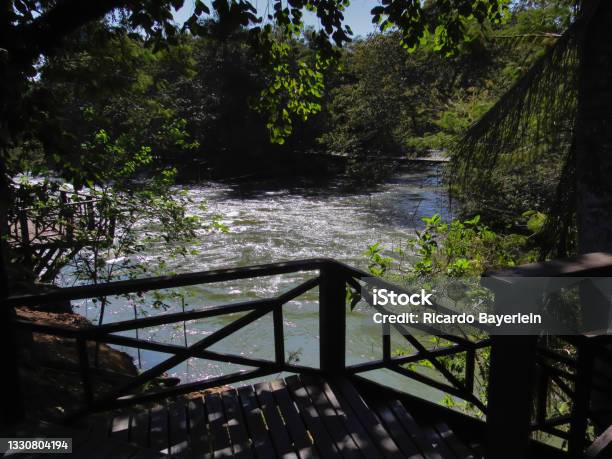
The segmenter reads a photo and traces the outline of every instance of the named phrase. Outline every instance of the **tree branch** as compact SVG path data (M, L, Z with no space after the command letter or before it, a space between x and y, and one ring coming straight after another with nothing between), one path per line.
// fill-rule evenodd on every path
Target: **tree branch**
M538 33L519 34L507 35L494 35L493 38L558 38L564 35L560 33L544 32Z
M51 53L65 37L87 23L101 18L115 9L129 4L130 0L63 0L30 23L22 25L16 27L14 36L20 42L12 43L10 51L18 50L24 53L22 57L28 60L36 59L41 54Z

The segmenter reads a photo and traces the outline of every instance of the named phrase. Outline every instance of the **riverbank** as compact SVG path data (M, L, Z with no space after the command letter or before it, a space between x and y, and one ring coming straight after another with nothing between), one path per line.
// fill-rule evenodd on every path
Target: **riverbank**
M20 354L20 374L27 418L52 422L57 422L66 414L66 410L79 407L83 400L76 345L75 341L71 339L34 333L27 334L22 332L18 335ZM117 385L138 374L138 370L134 364L132 357L123 352L103 344L96 346L93 342L88 345L89 358L91 362L97 361L99 367L92 369L92 387L95 395L99 396ZM41 311L25 308L16 308L17 319L43 324L59 325L69 328L80 328L92 326L90 322L80 315L72 312L57 312Z
M66 414L81 407L83 403L83 394L79 361L75 340L63 337L21 332L18 336L20 356L20 376L25 405L25 419L33 421L44 421L52 423L61 423ZM105 344L89 342L87 348L90 365L90 375L92 394L95 398L102 396L140 373L131 355ZM89 327L93 324L82 315L72 312L53 312L22 308L16 308L17 319L40 324L53 325L76 329ZM145 391L177 385L181 379L170 377L164 374L147 385ZM185 399L201 397L207 394L224 390L228 386L222 386L184 395ZM137 411L145 407L134 406L130 408Z

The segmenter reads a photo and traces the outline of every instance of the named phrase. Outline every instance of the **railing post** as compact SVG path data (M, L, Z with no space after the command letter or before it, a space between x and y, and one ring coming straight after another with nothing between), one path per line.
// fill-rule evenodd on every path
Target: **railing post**
M487 438L486 457L498 459L507 459L528 458L531 429L531 420L536 370L537 335L518 336L514 335L491 336L491 349L489 373L487 409ZM495 290L495 310L507 312L518 309L517 299L513 294L517 291L511 287L497 286Z
M578 352L577 359L576 378L571 416L570 433L568 444L568 453L571 458L578 458L582 457L586 444L586 436L588 425L588 418L592 387L593 369L593 355L591 345L589 338L581 337L577 350Z
M588 418L591 418L595 436L601 435L612 422L612 395L606 386L610 386L606 382L612 380L612 347L610 339L610 313L612 309L612 303L610 297L610 279L612 275L612 268L595 273L579 286L580 301L582 309L581 317L584 336L580 337L577 346L577 378L575 388L574 405L568 450L578 458L585 446L585 436L588 424Z
M8 268L9 264L7 250L7 237L10 231L7 219L7 204L11 192L5 167L4 161L0 160L0 192L4 198L0 200L0 347L3 353L2 364L3 388L0 406L0 431L9 432L25 415L25 406L19 370L19 347L15 325L15 318L16 314L13 306L4 301L10 295L10 289Z
M346 364L345 358L346 346L346 282L340 266L327 261L320 269L319 302L320 367L323 372L331 375L344 373Z
M86 340L82 338L77 338L77 345L78 357L83 393L83 397L86 407L90 407L93 402L93 396L90 378L89 359Z
M529 441L530 437L533 391L535 380L535 356L537 345L537 336L491 336L491 349L487 412L487 457L498 459L513 459L529 457Z
M280 368L284 367L286 362L285 359L284 334L283 313L282 309L283 305L280 304L274 308L273 313L274 340L275 346L275 362Z
M33 266L34 262L33 258L33 254L31 245L29 229L28 217L25 209L20 209L18 212L18 217L20 229L21 245L21 251L24 256L24 262L29 266ZM36 235L36 228L35 233Z
M4 298L8 281L2 268L0 268L0 344L3 350L3 392L0 407L0 429L4 432L8 432L20 421L25 417L25 407L19 370L19 348L15 326L15 312L13 308L4 302ZM5 261L0 257L0 263Z
M382 324L382 348L383 360L387 366L391 363L391 325L386 322Z

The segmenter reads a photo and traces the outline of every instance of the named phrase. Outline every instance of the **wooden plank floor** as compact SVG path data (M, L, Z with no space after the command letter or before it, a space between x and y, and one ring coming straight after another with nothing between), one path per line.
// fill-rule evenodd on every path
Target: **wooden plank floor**
M80 443L75 456L87 458L121 457L126 459L161 454L181 458L280 458L295 459L322 458L475 459L479 457L462 442L442 420L431 425L421 423L412 416L402 403L396 400L388 400L369 406L350 381L345 378L328 382L316 376L300 375L205 395L182 402L174 402L142 412L110 415L105 419L99 420L87 430L86 441Z

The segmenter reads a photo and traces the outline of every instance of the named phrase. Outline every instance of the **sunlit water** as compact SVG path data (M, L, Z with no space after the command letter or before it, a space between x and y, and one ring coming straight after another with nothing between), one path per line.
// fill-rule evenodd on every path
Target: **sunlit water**
M421 224L420 217L438 212L445 216L449 214L446 192L441 183L441 165L410 165L398 170L394 176L368 191L355 191L338 180L325 184L303 181L265 182L234 185L211 183L189 186L189 193L196 203L204 201L208 204L207 213L220 213L231 232L206 234L191 248L197 249L197 254L169 261L172 271L186 272L316 257L332 257L363 269L368 265L363 254L369 244L378 242L390 249L404 245ZM214 305L274 296L291 288L316 273L301 273L192 287L181 290L185 295L185 309L196 309ZM315 289L284 306L284 322L286 358L304 365L319 365L317 293ZM246 356L272 359L274 350L271 318L269 314L210 348L214 350ZM347 363L355 363L380 357L380 327L367 323L368 311L360 307L347 316ZM184 345L194 343L240 316L231 315L140 330L138 338ZM196 359L190 359L167 373L185 382L206 379L241 369L235 365ZM103 317L104 323L134 318L135 310L138 316L161 314L165 311L140 304L135 308L131 301L121 298L112 298ZM370 376L394 387L409 388L426 397L439 400L440 395L433 390L384 370ZM167 356L154 352L123 349L131 354L143 369L149 368ZM100 308L90 302L76 304L76 311L97 322ZM180 300L168 300L171 312L179 311L184 307ZM163 247L159 247L152 256L163 253ZM393 344L401 349L401 338Z

